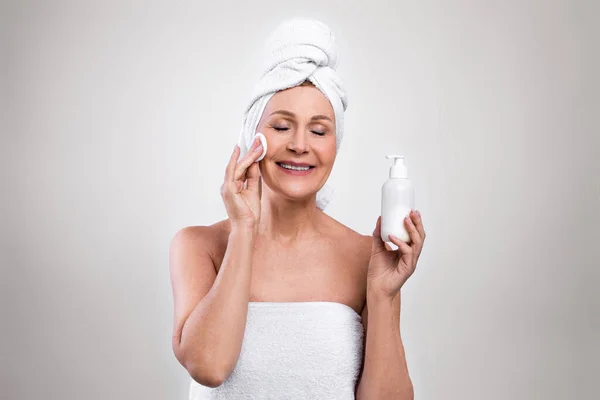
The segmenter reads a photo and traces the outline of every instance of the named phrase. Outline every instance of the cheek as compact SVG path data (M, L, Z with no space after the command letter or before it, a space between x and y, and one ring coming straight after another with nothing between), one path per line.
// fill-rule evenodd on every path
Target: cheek
M285 145L286 145L285 141L282 141L280 137L278 137L275 135L264 134L266 142L267 142L267 157L271 155L280 153L283 148L285 151Z
M336 151L335 142L331 143L317 145L313 147L320 161L325 164L331 164L335 161L336 155Z

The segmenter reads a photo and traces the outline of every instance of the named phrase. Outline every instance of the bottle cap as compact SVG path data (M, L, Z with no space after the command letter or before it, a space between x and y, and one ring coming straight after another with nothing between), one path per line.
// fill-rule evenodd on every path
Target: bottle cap
M404 156L400 155L389 155L385 157L388 159L394 159L394 164L390 167L389 176L391 178L397 178L406 179L408 178L407 173L407 169L404 163Z

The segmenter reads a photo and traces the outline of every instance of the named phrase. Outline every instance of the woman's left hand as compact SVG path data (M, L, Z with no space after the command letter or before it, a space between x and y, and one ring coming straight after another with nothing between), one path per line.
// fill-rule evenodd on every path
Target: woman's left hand
M426 235L424 229L420 213L413 210L404 219L404 223L410 238L410 244L406 243L391 234L389 240L398 247L397 251L392 249L381 237L381 216L379 216L373 235L372 250L368 270L368 279L367 279L369 290L374 291L378 294L384 295L393 298L411 275L413 274L416 268L416 264L420 255Z

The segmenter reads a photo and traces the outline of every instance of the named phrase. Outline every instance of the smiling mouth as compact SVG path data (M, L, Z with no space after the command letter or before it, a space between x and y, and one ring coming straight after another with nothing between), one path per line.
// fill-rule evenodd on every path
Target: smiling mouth
M284 163L276 162L277 165L287 170L294 171L307 171L316 167L313 166L305 166L299 167L291 165L286 164Z

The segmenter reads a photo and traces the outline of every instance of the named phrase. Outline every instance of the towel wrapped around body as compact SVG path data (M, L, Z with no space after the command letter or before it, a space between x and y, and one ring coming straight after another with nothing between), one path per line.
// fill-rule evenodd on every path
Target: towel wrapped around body
M364 330L361 316L351 307L342 303L323 301L305 302L249 302L247 322L240 354L234 371L220 386L212 388L201 385L192 379L190 383L189 400L269 400L282 399L305 400L309 399L328 400L354 400L356 387L362 366L364 346Z

